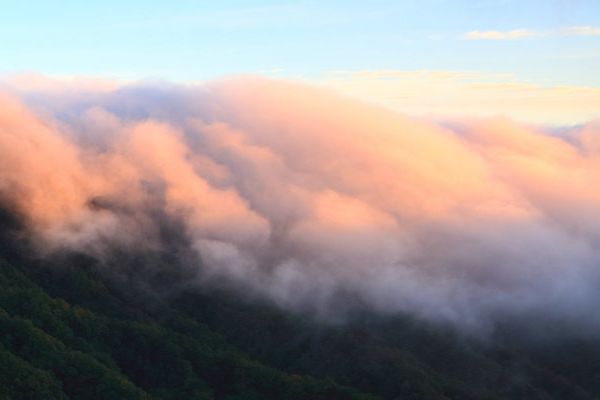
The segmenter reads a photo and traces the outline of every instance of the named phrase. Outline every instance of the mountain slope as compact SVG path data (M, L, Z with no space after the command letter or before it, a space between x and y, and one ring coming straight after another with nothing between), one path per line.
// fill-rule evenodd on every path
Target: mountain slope
M597 338L551 340L538 344L514 339L510 334L485 341L469 338L443 327L426 325L405 316L382 318L363 311L344 324L322 324L304 315L286 313L262 301L240 296L229 289L201 287L166 289L156 283L182 281L180 267L168 258L163 259L161 279L149 279L143 265L148 256L116 253L103 262L82 254L65 253L36 259L11 214L4 213L0 218L0 345L0 399L425 399L600 399L600 342Z

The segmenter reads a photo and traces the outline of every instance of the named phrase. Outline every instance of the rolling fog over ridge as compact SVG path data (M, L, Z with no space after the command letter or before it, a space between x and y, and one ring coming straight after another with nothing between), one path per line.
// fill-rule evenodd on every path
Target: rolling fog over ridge
M492 328L497 318L554 319L595 335L600 328L594 317L600 285L600 126L596 120L552 135L552 129L518 123L505 118L463 119L442 123L409 117L301 84L258 78L237 78L195 86L168 84L136 84L105 89L57 88L47 91L7 89L0 99L0 197L23 214L41 255L64 249L86 252L100 258L115 242L122 248L157 250L164 246L159 219L181 222L181 236L202 267L200 276L192 277L201 286L225 280L241 290L263 295L284 309L303 310L328 320L339 314L337 294L351 293L376 314L408 313L423 320L447 322L467 331L484 332Z

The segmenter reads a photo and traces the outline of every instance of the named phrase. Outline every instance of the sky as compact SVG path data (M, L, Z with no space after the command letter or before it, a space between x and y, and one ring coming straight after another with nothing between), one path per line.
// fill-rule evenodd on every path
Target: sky
M452 114L475 109L476 114L483 103L490 103L498 112L537 122L578 123L598 116L593 106L600 97L600 2L596 0L515 1L509 0L327 1L85 1L11 1L0 1L0 75L10 75L36 72L52 76L88 76L134 80L145 79L165 79L180 82L205 81L232 75L249 74L310 81L393 108L415 113ZM529 108L509 109L514 99L543 97L560 109L576 104L577 110L563 112L557 117L556 112L533 111ZM450 92L433 93L438 100L431 104L419 96L431 85L430 76L445 77L442 85ZM472 94L472 83L489 85ZM392 88L380 90L382 75ZM516 86L517 93L505 91ZM572 89L565 96L564 88ZM493 113L486 108L482 114Z

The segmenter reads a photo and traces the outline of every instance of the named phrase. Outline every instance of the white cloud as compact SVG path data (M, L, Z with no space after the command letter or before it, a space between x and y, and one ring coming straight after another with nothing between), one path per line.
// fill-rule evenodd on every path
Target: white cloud
M555 30L542 30L518 29L503 31L493 30L481 31L477 30L468 32L460 36L464 39L471 40L512 40L535 37L566 36L600 36L600 28L588 26L573 26Z
M502 31L491 30L489 31L473 31L466 33L463 37L470 40L507 40L524 38L529 37L540 36L540 33L538 32L526 29L514 29L516 30Z
M583 26L580 26L576 27L572 27L566 28L562 30L563 35L589 36L600 36L600 28L598 27Z

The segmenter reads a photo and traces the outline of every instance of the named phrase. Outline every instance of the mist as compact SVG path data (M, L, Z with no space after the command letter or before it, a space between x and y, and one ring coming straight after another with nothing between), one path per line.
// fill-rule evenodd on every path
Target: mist
M600 121L559 129L516 122L505 117L437 120L410 117L304 84L250 77L229 79L198 85L178 85L162 82L101 85L56 84L40 88L3 83L0 98L0 197L23 215L30 235L41 255L72 249L101 259L115 246L137 252L177 251L191 273L184 276L186 285L228 284L242 292L260 296L287 310L308 312L326 321L350 312L341 299L350 296L377 315L409 314L423 320L449 323L465 330L487 330L501 319L529 320L549 318L594 334L600 332L600 322L593 317L600 299Z

